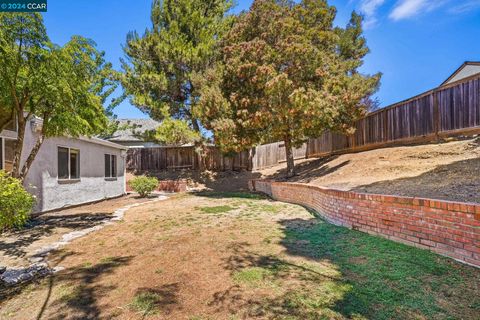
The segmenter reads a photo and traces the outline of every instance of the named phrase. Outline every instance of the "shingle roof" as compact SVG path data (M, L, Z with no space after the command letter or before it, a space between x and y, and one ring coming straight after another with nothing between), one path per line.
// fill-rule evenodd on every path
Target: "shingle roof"
M127 125L134 127L123 130L118 130L107 140L116 142L131 141L143 141L137 135L143 133L146 131L153 130L157 128L160 124L160 122L150 119L117 119L120 127Z

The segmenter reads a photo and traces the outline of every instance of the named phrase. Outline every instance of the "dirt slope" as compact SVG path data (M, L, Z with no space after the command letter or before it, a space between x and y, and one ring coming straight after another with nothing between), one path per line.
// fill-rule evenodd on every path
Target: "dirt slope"
M467 140L425 145L387 148L352 154L336 156L325 159L305 160L298 163L297 168L298 175L288 181L302 182L339 189L371 193L390 194L480 203L480 138ZM280 179L284 176L284 167L276 167L261 171L262 176Z
M318 159L296 160L297 176L287 181L307 183L339 189L371 193L390 194L480 203L480 138L424 145L386 148L358 153L336 156L325 159ZM255 172L194 172L187 170L182 171L151 173L162 179L186 179L191 189L197 190L206 189L218 191L228 191L247 190L249 179L267 178L285 180L285 163L271 168Z

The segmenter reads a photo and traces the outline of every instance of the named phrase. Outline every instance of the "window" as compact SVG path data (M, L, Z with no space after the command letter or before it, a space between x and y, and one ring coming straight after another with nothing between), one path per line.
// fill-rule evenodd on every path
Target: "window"
M16 140L8 139L4 139L0 138L0 169L10 172L13 170L14 147L15 141Z
M62 147L58 147L58 180L73 180L80 179L80 152L79 150Z
M117 176L117 156L115 155L105 154L105 177L108 178L116 178Z

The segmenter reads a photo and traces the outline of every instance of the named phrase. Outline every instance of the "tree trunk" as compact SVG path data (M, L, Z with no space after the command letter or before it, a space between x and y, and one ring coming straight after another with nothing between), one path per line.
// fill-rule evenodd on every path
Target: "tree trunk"
M193 119L192 117L192 126L195 131L199 133L200 133L200 126L198 120L199 119Z
M18 127L18 134L14 149L13 167L12 172L12 177L16 178L20 178L20 165L24 142L27 121L29 120L23 116L23 110L17 111Z
M287 178L293 177L295 174L294 161L293 150L292 146L291 139L289 136L285 136L284 140L286 156L287 164Z
M23 181L26 177L32 164L36 157L44 141L44 134L42 133L38 138L35 145L32 149L24 165L23 166L19 176L19 178L23 183Z

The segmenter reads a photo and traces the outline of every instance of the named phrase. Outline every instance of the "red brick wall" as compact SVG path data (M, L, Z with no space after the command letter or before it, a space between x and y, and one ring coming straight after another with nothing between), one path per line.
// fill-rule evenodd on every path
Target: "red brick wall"
M335 190L298 183L285 183L266 180L251 180L250 185L251 190L265 193L277 200L303 205L315 210L329 222L372 234L417 247L430 250L455 259L461 262L480 267L480 204L472 204L407 197L366 194Z

